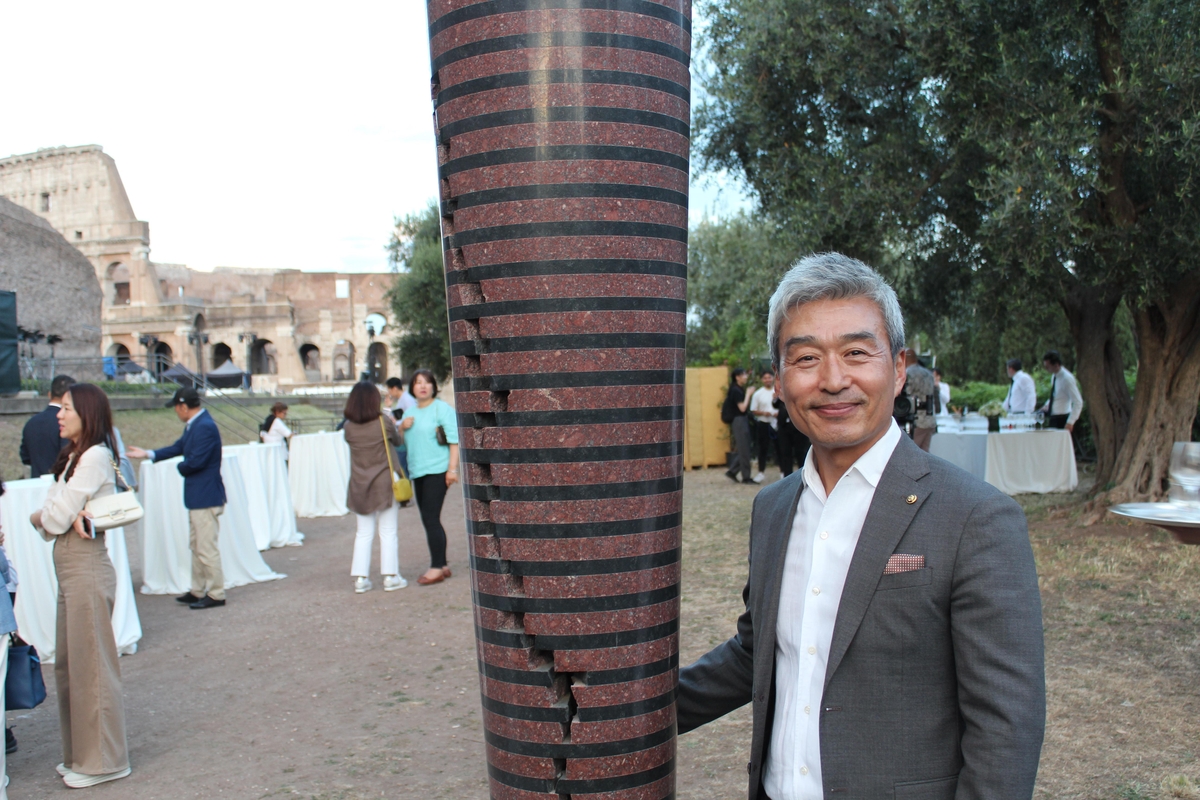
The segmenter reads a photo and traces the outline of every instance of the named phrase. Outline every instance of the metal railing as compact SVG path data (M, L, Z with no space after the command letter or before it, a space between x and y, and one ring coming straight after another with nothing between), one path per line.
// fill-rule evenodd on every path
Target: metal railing
M260 404L271 396L257 396L247 388L248 377L236 394L214 386L208 375L198 375L174 363L168 356L65 358L28 357L22 354L20 361L22 388L45 395L49 390L54 376L66 374L79 381L94 382L111 395L157 396L166 401L179 387L193 387L204 396L207 407L224 421L229 430L246 440L257 440L264 416L250 406ZM286 422L293 433L309 433L324 430L333 431L341 421L341 415L331 413L327 416L291 418Z
M261 420L245 401L225 393L211 383L205 375L196 375L164 355L152 354L145 357L37 358L21 356L20 367L23 389L31 389L43 394L49 391L51 381L56 375L67 374L76 380L95 382L109 394L147 395L168 398L179 388L194 388L205 397L207 407L220 416L232 431L247 439L257 439Z

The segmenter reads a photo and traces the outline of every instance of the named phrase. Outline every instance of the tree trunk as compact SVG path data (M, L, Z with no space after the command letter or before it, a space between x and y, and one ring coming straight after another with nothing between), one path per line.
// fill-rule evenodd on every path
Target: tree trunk
M1125 366L1115 339L1113 321L1121 296L1108 297L1103 289L1076 283L1064 291L1062 303L1076 346L1076 376L1090 416L1093 438L1097 452L1096 487L1106 487L1110 480L1129 426L1133 404L1124 377Z
M1117 457L1107 490L1094 501L1093 507L1123 502L1160 500L1166 494L1171 447L1175 441L1189 441L1200 395L1200 276L1193 272L1171 286L1160 301L1143 306L1134 312L1139 351L1138 377L1133 412L1126 437Z

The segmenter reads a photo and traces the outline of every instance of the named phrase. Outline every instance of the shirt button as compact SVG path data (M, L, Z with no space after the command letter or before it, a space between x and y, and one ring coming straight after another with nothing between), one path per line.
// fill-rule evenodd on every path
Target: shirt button
M811 645L808 649L808 653L811 655L815 655L817 651L816 647Z
M810 714L811 710L809 705L804 706L804 712L806 715Z
M815 595L819 595L821 591L819 587L813 587L811 592Z
M820 534L820 538L823 540L827 539L829 535L827 531L822 531Z
M803 775L807 775L809 772L808 768L806 766L802 766L800 769L800 773Z

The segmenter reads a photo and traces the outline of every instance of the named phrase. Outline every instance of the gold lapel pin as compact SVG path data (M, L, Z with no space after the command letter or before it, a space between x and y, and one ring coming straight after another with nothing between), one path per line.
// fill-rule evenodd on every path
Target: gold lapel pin
M911 494L906 497L906 503L911 505L916 503L918 498L915 494Z

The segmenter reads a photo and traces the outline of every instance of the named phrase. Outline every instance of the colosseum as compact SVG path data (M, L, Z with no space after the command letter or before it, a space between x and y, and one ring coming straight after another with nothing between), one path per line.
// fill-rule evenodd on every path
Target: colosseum
M254 389L268 390L357 379L363 372L379 383L388 377L392 321L385 293L392 279L388 273L356 274L218 267L211 272L151 262L149 223L137 219L113 159L98 145L51 148L0 159L0 195L45 219L91 262L101 286L101 350L104 355L137 361L159 371L177 364L202 375L230 362L249 374Z

